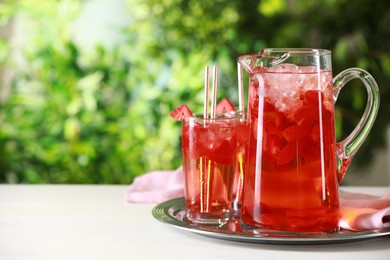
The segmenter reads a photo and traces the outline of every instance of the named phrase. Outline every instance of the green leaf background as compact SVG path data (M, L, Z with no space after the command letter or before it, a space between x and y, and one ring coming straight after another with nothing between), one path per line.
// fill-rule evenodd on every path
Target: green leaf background
M338 0L311 1L299 0L215 0L126 0L129 23L127 27L118 29L125 41L109 48L101 43L85 51L71 37L74 23L87 1L69 0L46 0L37 5L35 0L5 0L0 3L0 25L4 26L19 16L27 23L26 40L16 58L11 40L4 36L0 39L0 66L3 77L6 71L12 71L11 81L1 80L0 93L0 183L131 183L135 177L148 171L159 169L173 169L181 165L180 136L180 124L169 118L170 111L184 102L194 111L202 109L204 65L218 64L220 68L219 99L226 96L237 102L236 59L239 55L256 52L265 47L301 47L332 49L334 74L350 67L360 67L369 71L377 80L381 90L381 106L378 118L369 137L357 155L356 163L363 166L370 165L373 151L384 147L389 122L390 34L390 2L385 0L358 0L354 1ZM353 82L340 94L336 114L338 139L345 137L358 122L366 102L365 91L359 82Z

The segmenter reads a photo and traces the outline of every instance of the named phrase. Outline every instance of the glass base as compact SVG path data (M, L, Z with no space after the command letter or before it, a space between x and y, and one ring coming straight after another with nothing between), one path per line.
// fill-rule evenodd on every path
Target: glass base
M226 224L229 220L229 211L225 211L227 212L217 214L207 213L198 213L188 212L187 215L188 220L189 220L195 224L210 225L216 225L220 226Z

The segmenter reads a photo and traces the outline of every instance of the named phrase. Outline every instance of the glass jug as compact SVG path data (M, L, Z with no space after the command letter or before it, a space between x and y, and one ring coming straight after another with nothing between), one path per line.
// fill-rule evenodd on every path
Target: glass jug
M248 117L250 122L249 141L247 153L247 170L243 183L242 221L249 225L266 229L297 232L333 232L338 230L339 215L339 198L338 187L352 158L367 136L373 124L379 108L379 92L377 84L371 75L362 69L352 68L343 71L333 79L332 74L331 51L319 49L286 49L264 49L260 53L240 56L238 61L250 77ZM340 142L336 142L334 114L334 106L340 91L346 83L355 78L361 79L367 89L368 97L365 111L359 123L349 136Z

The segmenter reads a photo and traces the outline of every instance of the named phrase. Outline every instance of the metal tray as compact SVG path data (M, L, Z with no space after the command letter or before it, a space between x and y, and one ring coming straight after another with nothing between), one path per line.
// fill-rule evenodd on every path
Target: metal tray
M308 233L286 232L260 229L248 226L243 223L238 219L232 218L229 222L222 226L204 225L197 225L191 222L187 218L187 213L185 205L184 198L177 198L159 204L153 208L152 213L156 219L171 226L191 232L213 238L233 241L266 244L324 244L341 243L358 241L385 236L390 236L390 228L378 230L360 231L341 230L335 233L327 234L322 232L314 233Z

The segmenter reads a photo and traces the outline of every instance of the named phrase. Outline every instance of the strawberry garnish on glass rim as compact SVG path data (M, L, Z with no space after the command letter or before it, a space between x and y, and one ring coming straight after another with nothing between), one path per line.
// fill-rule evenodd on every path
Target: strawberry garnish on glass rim
M216 111L219 115L220 114L231 112L234 112L235 110L235 108L231 101L227 98L223 98L216 106Z
M193 114L187 105L183 104L175 109L170 113L170 117L178 121L182 121L187 117L191 117L194 115ZM216 113L220 114L232 112L236 111L234 106L230 100L226 98L223 98L216 106Z
M175 109L170 113L170 117L178 121L182 121L187 117L192 117L193 115L191 111L187 105L183 104Z

